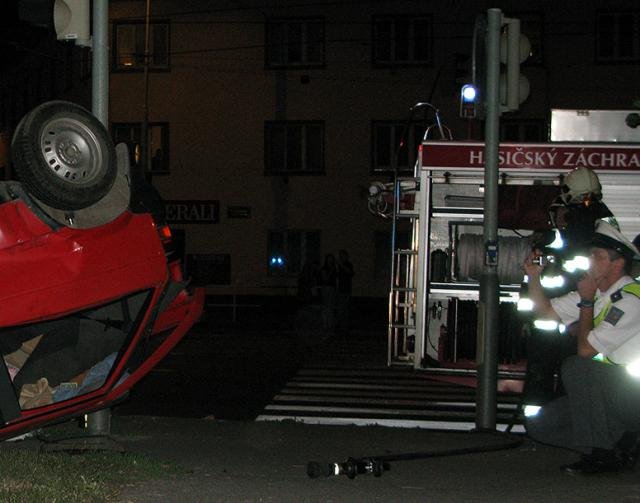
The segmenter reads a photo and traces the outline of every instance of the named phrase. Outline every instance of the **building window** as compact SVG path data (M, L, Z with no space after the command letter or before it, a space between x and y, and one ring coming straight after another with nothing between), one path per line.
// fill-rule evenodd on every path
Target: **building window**
M373 63L381 66L427 64L431 63L432 39L432 16L413 16L404 15L400 16L373 16Z
M596 61L602 63L637 62L640 58L640 12L603 12L597 14L596 23Z
M268 234L268 244L267 257L268 273L275 276L298 275L306 264L310 268L314 263L320 266L320 231L316 230L270 230Z
M324 20L320 18L296 19L274 20L268 21L266 27L266 68L307 67L316 67L324 65Z
M426 128L425 123L411 123L408 128L406 123L391 121L372 121L372 171L387 171L397 169L403 171L413 171L417 157L418 148L423 138ZM402 142L402 148L397 148Z
M169 123L150 123L148 127L148 146L149 172L153 173L168 174L170 171L169 156ZM113 123L113 136L115 144L123 142L127 144L130 152L132 165L139 165L141 158L140 148L141 138L141 123Z
M145 43L145 24L141 22L126 22L114 24L113 46L113 71L140 71L144 69ZM168 70L170 61L169 54L169 23L150 23L149 28L149 57L148 61L150 70Z
M520 120L502 119L500 123L500 140L507 142L546 142L548 139L547 124L545 120Z
M324 172L324 122L320 121L305 122L301 121L266 121L265 126L265 174L319 174Z

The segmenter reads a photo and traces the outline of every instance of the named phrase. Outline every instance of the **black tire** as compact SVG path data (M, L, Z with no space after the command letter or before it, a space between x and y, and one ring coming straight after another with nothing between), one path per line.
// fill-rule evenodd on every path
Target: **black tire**
M76 104L63 101L50 101L42 104L31 111L20 121L13 138L11 148L15 173L30 194L47 205L60 210L78 210L94 204L105 196L113 186L117 173L115 148L105 127L86 109Z

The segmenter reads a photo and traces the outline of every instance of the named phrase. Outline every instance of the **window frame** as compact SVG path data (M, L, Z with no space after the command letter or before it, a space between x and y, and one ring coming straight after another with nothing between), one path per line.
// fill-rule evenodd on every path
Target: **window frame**
M596 64L609 65L613 64L617 65L622 64L637 64L640 60L640 10L636 9L622 11L612 10L607 10L597 11L595 16L594 31L594 60ZM629 17L633 18L631 25L636 27L631 30L631 55L628 57L620 57L620 43L615 41L613 35L618 36L620 31L619 23L620 19L628 19ZM601 34L601 19L606 16L611 16L615 18L612 34ZM604 35L608 36L606 38L612 40L611 44L613 55L609 56L601 56L601 45L600 41Z
M422 13L416 13L414 14L378 14L372 16L371 25L371 51L372 65L375 67L398 67L433 66L434 23L432 14ZM427 22L429 31L425 38L428 45L424 50L426 53L426 58L420 59L416 58L415 36L413 37L414 43L413 45L409 43L412 39L411 35L415 32L416 28L415 24L421 21ZM397 24L403 21L408 21L410 28L410 33L407 37L407 58L397 58L398 49ZM379 57L379 48L383 42L380 38L379 27L379 23L385 21L390 23L391 27L389 31L388 50L391 58L385 59Z
M406 149L400 149L399 159L403 155L407 157L407 164L398 165L394 168L392 159L395 154L400 139L407 125L407 121L397 120L371 120L371 173L387 173L396 171L407 174L413 173L415 164L418 159L418 148L424 136L424 132L431 125L427 121L419 120L414 120L409 123L408 136L405 140ZM389 165L380 165L378 161L379 155L378 149L379 131L379 127L389 127L393 128L387 141L389 148ZM419 140L417 132L419 128L422 131Z
M170 164L170 122L150 122L148 125L148 131L149 139L147 144L149 151L149 170L145 172L153 174L167 175L171 173ZM139 165L140 159L140 154L136 149L140 144L140 139L142 127L142 122L113 122L111 126L114 142L118 143L123 142L128 145L130 152L131 165ZM153 158L151 154L153 146L152 137L154 128L160 128L162 157L160 169L154 169ZM128 128L132 133L129 140L119 139L118 128L124 130Z
M325 18L320 16L315 17L285 18L273 18L266 21L265 26L265 49L264 56L266 69L299 69L324 68L326 63L326 33ZM289 47L294 45L290 42L288 34L283 38L281 45L282 55L287 54L283 58L282 62L276 60L274 56L277 45L273 39L276 29L281 29L287 32L292 26L299 25L301 29L300 34L301 37L299 50L300 56L299 60L289 59ZM318 47L320 54L319 60L313 60L309 58L310 48L313 45L309 41L310 32L309 27L313 24L320 25L320 41Z
M300 274L305 264L316 261L321 265L321 251L322 234L319 229L309 229L288 228L284 229L268 229L267 234L267 255L266 259L267 275L271 277L292 277ZM300 255L297 259L293 260L293 263L298 265L294 268L289 265L292 261L291 257L292 253L292 236L295 232L300 234L300 245L299 249ZM282 254L285 259L283 268L273 267L270 264L271 259L276 253ZM281 249L277 249L273 246L275 234L280 234L282 238L282 242ZM315 242L307 243L314 238ZM311 239L312 235L316 235Z
M114 21L112 31L112 63L111 65L113 73L135 73L144 71L144 28L145 24L143 20L127 20L125 21ZM167 72L171 71L171 25L169 20L157 20L150 23L150 63L147 69L151 72ZM118 64L121 58L119 50L119 29L122 27L129 27L131 26L135 27L134 35L136 50L132 55L135 63L130 66ZM157 26L166 26L166 64L153 64L154 46L154 31ZM139 63L135 62L136 57L140 59ZM142 34L138 35L141 27ZM138 47L141 42L142 47Z
M324 160L325 152L325 122L321 120L313 120L307 121L271 120L264 123L264 174L268 176L274 175L297 176L325 175L325 164ZM300 136L301 143L299 147L301 156L300 163L303 167L298 169L288 169L287 167L278 169L272 167L275 147L273 140L275 129L280 126L284 126L284 132L283 136L284 144L282 150L282 155L285 161L281 165L288 166L290 154L289 141L290 129L301 127L302 128ZM307 169L304 167L309 165L308 159L312 156L312 152L310 152L311 144L308 140L309 129L319 127L319 169Z

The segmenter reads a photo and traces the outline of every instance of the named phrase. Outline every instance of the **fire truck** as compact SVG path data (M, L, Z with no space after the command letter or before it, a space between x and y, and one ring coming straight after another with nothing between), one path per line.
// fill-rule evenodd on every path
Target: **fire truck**
M446 139L422 141L413 177L396 177L393 183L371 185L369 206L372 211L390 219L392 226L392 258L389 300L388 364L409 366L474 381L479 323L478 309L479 281L484 259L483 226L484 143ZM547 208L557 195L564 175L581 165L595 171L602 185L603 201L613 212L623 233L631 240L640 233L640 211L637 194L640 189L640 141L639 114L633 111L577 110L552 110L549 143L503 143L499 145L498 218L498 272L500 287L498 350L499 386L520 389L526 366L526 330L516 308L522 279L521 263L531 248L531 236L536 231L549 228Z

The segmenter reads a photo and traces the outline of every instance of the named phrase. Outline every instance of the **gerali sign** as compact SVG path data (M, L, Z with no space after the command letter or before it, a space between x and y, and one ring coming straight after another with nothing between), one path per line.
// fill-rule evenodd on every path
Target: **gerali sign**
M169 224L214 224L219 222L219 202L216 200L164 200L166 212L166 219Z
M515 144L506 143L500 144L498 157L500 169L515 169L567 171L580 166L585 166L595 170L618 171L640 171L640 146L608 144L554 144L550 143L534 144ZM432 168L457 169L483 168L485 163L484 143L450 142L424 142L421 147L422 167L428 169Z

